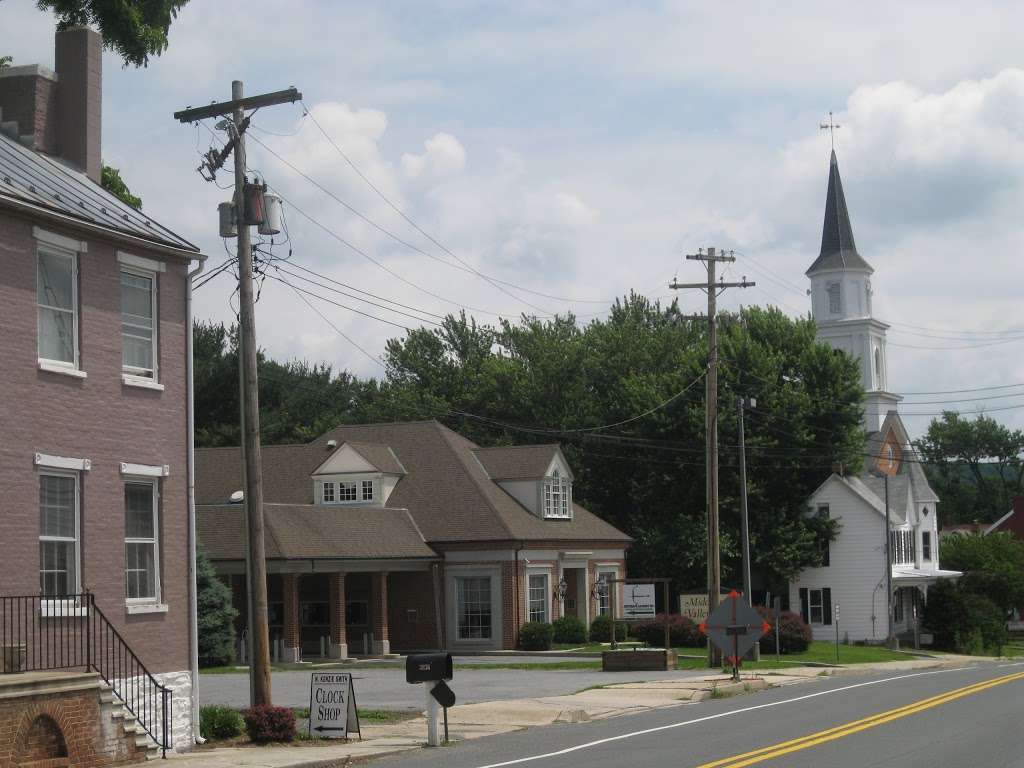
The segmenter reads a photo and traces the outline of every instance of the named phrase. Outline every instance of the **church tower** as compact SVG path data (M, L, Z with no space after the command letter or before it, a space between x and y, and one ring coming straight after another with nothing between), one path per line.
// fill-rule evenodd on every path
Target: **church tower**
M887 390L886 333L889 326L873 317L871 277L874 270L857 251L838 167L836 153L832 150L820 254L805 274L811 281L812 315L817 324L817 338L835 348L850 354L860 362L862 383L867 395L865 404L864 427L868 432L878 431L888 411L896 409L900 397Z

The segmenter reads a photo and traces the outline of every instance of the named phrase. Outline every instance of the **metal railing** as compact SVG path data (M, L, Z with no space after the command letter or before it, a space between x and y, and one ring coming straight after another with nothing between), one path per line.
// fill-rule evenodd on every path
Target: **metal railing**
M159 683L146 668L96 603L94 594L87 592L58 596L0 596L0 672L10 673L70 669L79 669L97 672L143 729L156 743L165 757L172 740L172 690Z

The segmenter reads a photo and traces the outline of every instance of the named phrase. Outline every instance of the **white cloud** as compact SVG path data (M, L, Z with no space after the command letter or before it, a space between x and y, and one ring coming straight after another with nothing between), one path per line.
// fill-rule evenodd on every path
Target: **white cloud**
M466 151L455 136L441 132L424 142L425 152L419 155L408 153L402 155L401 162L406 176L413 179L418 178L426 173L434 177L442 177L463 170L466 164Z

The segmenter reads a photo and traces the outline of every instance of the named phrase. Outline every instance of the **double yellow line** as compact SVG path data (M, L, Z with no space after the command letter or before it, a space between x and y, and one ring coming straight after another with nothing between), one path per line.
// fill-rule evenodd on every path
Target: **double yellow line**
M703 764L697 768L742 768L841 738L963 698L1000 685L1024 679L1024 672L1002 676L960 688L839 726L756 750Z

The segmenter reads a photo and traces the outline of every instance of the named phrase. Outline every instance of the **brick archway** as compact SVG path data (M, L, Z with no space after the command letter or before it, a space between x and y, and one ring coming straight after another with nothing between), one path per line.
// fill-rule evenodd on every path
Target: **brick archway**
M22 715L13 744L11 766L32 765L40 765L49 768L59 768L82 764L83 755L78 745L79 739L75 738L74 727L60 704L40 703L26 708ZM79 728L86 727L80 723Z

